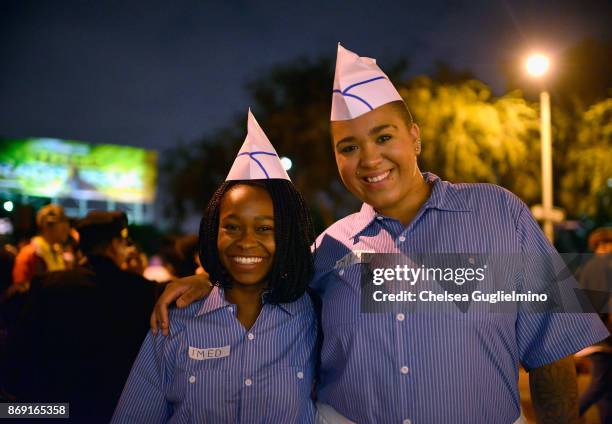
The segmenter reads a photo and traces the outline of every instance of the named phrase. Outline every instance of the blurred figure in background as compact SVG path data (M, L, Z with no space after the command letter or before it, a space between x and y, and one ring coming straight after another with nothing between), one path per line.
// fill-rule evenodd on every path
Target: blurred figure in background
M160 283L171 281L180 278L195 275L198 269L202 270L199 264L198 253L198 236L194 234L190 234L182 237L166 239L163 244L158 253L152 257L143 275L148 279Z
M66 268L61 245L67 240L70 228L69 223L61 205L49 204L39 210L36 217L36 222L39 233L26 245L20 250L16 258L13 270L13 283L19 291L27 291L30 282L34 276L49 271L58 271Z
M175 245L176 254L175 275L180 278L195 275L198 268L200 267L198 255L199 249L198 240L198 236L194 234L190 234L177 239Z
M32 280L29 301L9 344L9 360L12 370L10 390L22 402L70 402L70 416L78 422L109 422L132 363L147 332L149 313L153 305L155 285L138 274L122 270L128 250L127 231L127 218L123 212L96 212L88 214L77 226L83 258L76 269L50 273Z
M602 319L610 331L612 330L611 313L612 307L610 297L612 290L612 227L597 229L590 234L588 242L589 248L595 254L580 273L580 285L592 299L592 303L598 310ZM591 363L591 383L580 399L580 415L584 414L593 404L597 405L601 423L612 423L612 335L601 342L582 351L581 355L587 355ZM602 306L602 299L608 299Z
M12 283L12 270L16 254L16 250L13 245L6 244L0 247L0 401L8 401L12 399L4 390L4 381L2 364L6 355L7 343L10 327L10 323L14 322L16 314L14 308L9 304L7 296L8 290Z

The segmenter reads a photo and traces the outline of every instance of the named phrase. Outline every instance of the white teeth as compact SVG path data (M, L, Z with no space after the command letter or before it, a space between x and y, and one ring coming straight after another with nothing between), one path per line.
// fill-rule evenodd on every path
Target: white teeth
M232 259L236 262L240 264L252 264L259 263L263 261L263 258L259 257L233 257Z
M372 183L378 182L383 180L389 175L390 171L385 172L385 173L375 177L367 177L365 178L367 182Z

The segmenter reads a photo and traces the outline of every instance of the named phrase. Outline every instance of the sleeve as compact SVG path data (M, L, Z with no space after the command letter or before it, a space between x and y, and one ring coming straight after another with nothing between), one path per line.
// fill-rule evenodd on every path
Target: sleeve
M168 421L172 412L172 407L166 399L165 389L165 372L166 362L163 351L166 338L161 336L156 337L149 331L132 368L115 411L111 422L115 424L123 423L127 424L136 423L164 423Z
M522 292L547 293L554 307L548 306L543 310L535 310L528 304L519 305L516 324L516 335L520 358L524 367L528 370L548 364L574 353L607 337L609 333L597 315L592 313L570 312L581 310L570 303L577 301L575 293L577 283L565 265L560 255L549 242L532 216L526 205L523 204L517 223L517 232L521 246L521 255L523 263L520 282Z
M22 284L31 280L34 275L36 257L33 249L28 245L20 251L15 259L12 275L14 285L15 284Z

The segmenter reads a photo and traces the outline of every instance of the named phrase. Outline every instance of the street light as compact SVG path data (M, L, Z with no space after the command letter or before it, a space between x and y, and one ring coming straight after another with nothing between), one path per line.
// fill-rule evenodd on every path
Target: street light
M546 90L542 90L540 94L541 128L541 157L542 179L542 205L538 207L534 207L532 211L535 217L543 221L544 225L544 233L552 244L554 241L553 222L558 222L562 221L564 217L562 211L553 207L552 157L551 136L551 125L550 98L549 94ZM526 62L526 68L529 75L536 78L540 78L544 76L550 67L550 60L545 56L541 54L534 54L529 56Z
M285 170L285 171L289 171L292 167L292 162L290 158L286 157L281 157L281 159L280 160L282 165Z

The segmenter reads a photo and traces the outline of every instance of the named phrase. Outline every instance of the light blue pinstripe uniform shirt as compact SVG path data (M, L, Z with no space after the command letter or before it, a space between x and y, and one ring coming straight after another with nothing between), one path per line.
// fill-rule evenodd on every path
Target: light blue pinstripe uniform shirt
M408 227L398 221L378 214L366 203L360 211L335 223L317 238L316 271L313 286L321 295L323 301L322 316L323 340L318 400L331 406L350 420L360 423L511 423L520 416L520 403L517 383L519 362L529 369L558 360L607 336L608 332L594 314L546 313L463 314L391 313L370 314L360 313L360 263L340 267L335 264L352 251L419 253L516 253L558 256L546 239L524 203L511 193L497 186L485 184L452 184L426 172L423 177L434 186L431 195ZM525 274L540 272L535 262L526 264Z
M148 335L134 364L113 418L113 423L282 423L310 423L314 421L314 407L311 395L313 386L317 330L316 317L310 297L306 294L295 302L277 305L264 304L257 321L248 332L236 318L236 306L228 304L223 297L223 290L215 287L208 297L183 309L173 309L170 314L171 331L168 337Z

